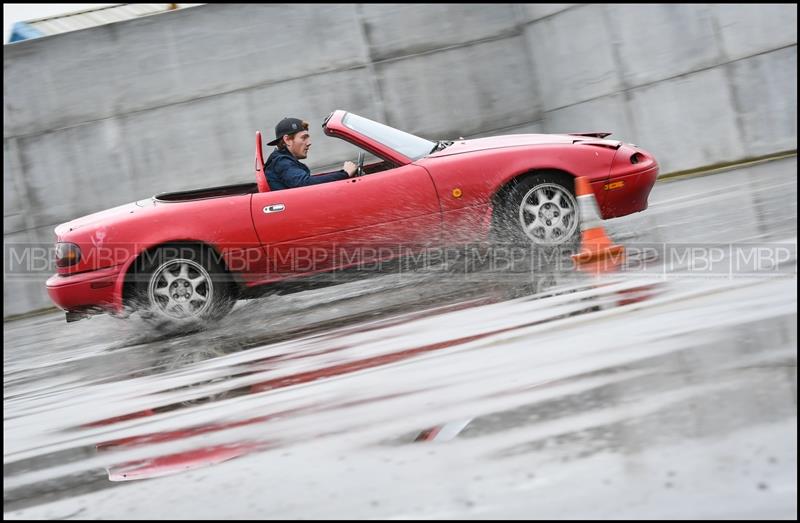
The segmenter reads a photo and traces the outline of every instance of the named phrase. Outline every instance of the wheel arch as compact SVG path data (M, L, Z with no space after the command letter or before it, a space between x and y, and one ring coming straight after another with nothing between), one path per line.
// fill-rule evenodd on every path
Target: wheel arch
M494 217L507 201L507 197L518 184L525 179L535 176L548 175L553 176L565 182L566 187L572 191L573 195L575 194L574 180L578 176L565 170L556 168L541 168L537 169L532 169L519 174L509 179L492 195L491 200Z
M155 244L142 250L128 265L125 271L121 289L121 303L123 308L129 304L129 300L134 296L135 287L137 282L136 275L145 268L147 257L153 254L160 249L169 248L183 248L192 247L197 248L200 252L207 251L213 252L215 260L219 261L221 267L231 278L233 292L238 293L240 283L237 276L229 270L224 258L219 250L211 244L198 240L176 240Z

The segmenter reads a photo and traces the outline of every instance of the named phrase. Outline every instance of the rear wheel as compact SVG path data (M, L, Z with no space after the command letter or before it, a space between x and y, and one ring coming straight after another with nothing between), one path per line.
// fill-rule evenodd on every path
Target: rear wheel
M152 323L166 322L180 324L199 323L222 318L229 312L235 303L232 284L229 275L215 258L213 251L192 246L177 246L161 247L156 251L147 255L137 279L137 305L143 318Z

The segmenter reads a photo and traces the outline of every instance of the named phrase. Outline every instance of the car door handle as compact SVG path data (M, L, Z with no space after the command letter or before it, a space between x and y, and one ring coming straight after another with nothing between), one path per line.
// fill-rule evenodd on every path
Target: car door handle
M285 208L285 205L281 203L277 203L279 204L274 204L263 207L263 212L266 213L282 212Z

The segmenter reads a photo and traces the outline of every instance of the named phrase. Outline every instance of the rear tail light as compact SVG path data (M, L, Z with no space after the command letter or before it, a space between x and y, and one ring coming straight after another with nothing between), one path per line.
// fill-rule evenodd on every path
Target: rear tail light
M74 265L80 261L81 255L80 249L76 244L70 243L56 243L56 263L57 267L65 267Z

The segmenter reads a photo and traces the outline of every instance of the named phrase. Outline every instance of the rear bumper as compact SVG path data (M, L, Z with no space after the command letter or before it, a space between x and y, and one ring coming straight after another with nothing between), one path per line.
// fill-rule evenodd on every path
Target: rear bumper
M118 283L122 270L122 265L112 268L102 269L85 273L64 276L57 274L50 277L46 283L47 292L53 302L62 309L69 312L106 312L117 313L121 312L121 287Z
M657 164L640 172L609 178L604 187L604 197L601 206L602 219L619 217L645 210L648 206L648 198L658 176L659 168Z

